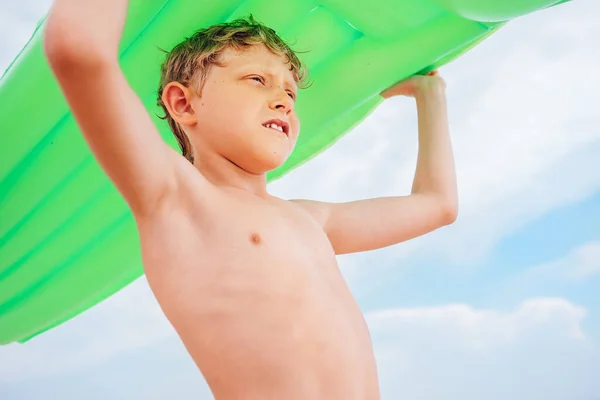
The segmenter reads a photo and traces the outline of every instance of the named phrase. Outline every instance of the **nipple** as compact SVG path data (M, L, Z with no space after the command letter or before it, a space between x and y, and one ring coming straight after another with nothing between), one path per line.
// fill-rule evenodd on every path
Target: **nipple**
M257 233L252 233L250 237L250 239L252 243L257 245L261 243L262 240L261 239L260 235Z

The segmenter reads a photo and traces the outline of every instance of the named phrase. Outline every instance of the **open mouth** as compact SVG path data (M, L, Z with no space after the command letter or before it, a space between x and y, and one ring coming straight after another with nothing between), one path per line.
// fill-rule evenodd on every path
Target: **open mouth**
M273 119L263 123L264 128L265 127L271 129L276 130L283 133L287 135L289 134L289 124L279 119Z

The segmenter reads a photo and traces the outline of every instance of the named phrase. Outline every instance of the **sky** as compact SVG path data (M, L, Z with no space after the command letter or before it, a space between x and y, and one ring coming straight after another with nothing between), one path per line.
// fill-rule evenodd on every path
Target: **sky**
M460 206L457 222L425 236L381 250L338 257L341 270L364 313L373 338L383 399L461 400L600 400L600 147L600 54L598 50L600 3L594 0L578 0L516 19L469 52L439 71L447 82L450 128L455 152ZM30 399L211 399L210 391L160 310L143 277L86 313L26 343L0 347L0 398L4 400ZM409 194L417 155L417 130L414 100L393 97L332 147L268 187L273 194L286 198L307 198L330 201ZM0 72L6 68L50 6L51 0L0 2Z

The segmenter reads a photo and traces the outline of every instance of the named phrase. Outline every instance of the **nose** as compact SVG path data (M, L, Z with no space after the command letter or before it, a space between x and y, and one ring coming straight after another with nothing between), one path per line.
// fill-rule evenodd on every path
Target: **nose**
M271 100L269 105L271 109L288 114L292 111L293 107L293 100L285 90L278 89L274 95L273 99Z

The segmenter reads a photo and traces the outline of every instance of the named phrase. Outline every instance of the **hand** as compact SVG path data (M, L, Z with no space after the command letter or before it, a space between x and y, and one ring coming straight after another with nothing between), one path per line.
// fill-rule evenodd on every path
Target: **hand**
M438 88L445 89L445 82L436 69L424 75L415 75L408 78L395 84L381 93L382 97L386 99L394 96L401 95L410 97L414 97L423 91L432 88Z

